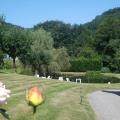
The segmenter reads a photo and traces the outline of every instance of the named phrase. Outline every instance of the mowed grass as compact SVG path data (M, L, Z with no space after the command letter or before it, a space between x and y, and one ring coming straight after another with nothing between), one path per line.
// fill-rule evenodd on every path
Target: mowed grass
M5 73L0 73L0 81L4 83L6 86L6 88L10 89L12 93L11 92L11 96L8 101L8 104L0 107L4 108L9 111L10 116L12 120L34 120L33 118L32 107L27 105L26 98L26 91L29 87L36 86L36 85L42 90L45 97L45 102L37 108L36 119L37 120L95 120L95 115L88 101L88 94L94 91L99 90L113 88L115 89L120 88L120 84L114 84L110 85L104 84L82 84L82 85L71 82L61 82L57 80L46 80L38 79L34 77L30 76L20 75L12 73L4 74ZM80 104L80 95L84 96L82 104ZM4 120L4 119L1 114L0 116L0 120Z

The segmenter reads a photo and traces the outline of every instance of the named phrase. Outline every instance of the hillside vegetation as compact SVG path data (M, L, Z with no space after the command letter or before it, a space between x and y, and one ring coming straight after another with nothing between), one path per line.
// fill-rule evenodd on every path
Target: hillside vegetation
M79 72L85 72L89 70L107 72L115 72L120 73L120 8L115 8L104 12L100 15L96 16L93 20L87 23L83 24L76 24L72 25L64 22L55 20L47 21L34 25L34 27L30 29L20 27L20 26L9 24L11 23L6 23L4 17L0 16L0 68L4 68L5 61L3 59L6 54L12 58L13 62L13 67L16 68L16 58L18 58L24 67L28 66L32 69L33 75L36 70L38 74L42 76L46 76L54 74L56 72L64 71Z

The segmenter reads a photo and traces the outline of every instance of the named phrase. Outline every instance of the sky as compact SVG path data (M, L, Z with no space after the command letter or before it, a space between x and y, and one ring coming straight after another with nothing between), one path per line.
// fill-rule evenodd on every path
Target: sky
M58 20L62 21L66 23L75 24L82 24L90 21L96 17L96 16L101 14L105 11L116 7L120 7L120 0L0 0L0 14L4 14L6 18L6 22L7 22L21 26L26 28L30 28L39 23L44 22L48 20Z

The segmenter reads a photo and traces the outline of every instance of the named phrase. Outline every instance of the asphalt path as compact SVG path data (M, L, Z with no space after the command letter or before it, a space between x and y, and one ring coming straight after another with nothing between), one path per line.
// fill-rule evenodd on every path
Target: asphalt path
M94 92L87 97L89 97L89 101L96 115L96 119L99 120L120 120L120 90L106 90L104 91L98 91Z

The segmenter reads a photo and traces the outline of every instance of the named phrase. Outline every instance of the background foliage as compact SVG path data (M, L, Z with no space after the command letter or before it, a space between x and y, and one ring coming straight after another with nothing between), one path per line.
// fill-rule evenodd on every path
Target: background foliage
M53 20L40 23L29 29L14 25L6 22L3 16L0 17L0 49L4 54L8 54L13 60L13 66L15 67L16 58L19 58L24 68L30 66L33 72L37 70L39 74L45 73L46 75L55 73L55 71L79 71L96 70L100 70L104 71L103 68L108 68L112 72L120 72L120 62L119 58L120 42L120 8L114 8L103 13L102 15L96 16L96 18L90 22L84 24L76 25L78 24L70 25L72 24L67 24L61 21L55 21ZM1 57L1 62L4 59Z

